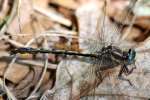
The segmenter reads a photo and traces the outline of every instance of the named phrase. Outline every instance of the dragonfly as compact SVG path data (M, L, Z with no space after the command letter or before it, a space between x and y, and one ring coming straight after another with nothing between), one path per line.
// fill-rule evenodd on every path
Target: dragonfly
M106 62L102 60L107 60L108 62L108 60L112 61L114 65L112 66L105 64L105 66L102 66L98 67L98 70L96 70L96 74L97 74L101 71L114 68L115 66L116 68L116 66L121 64L122 66L118 75L119 79L127 81L132 87L133 84L129 81L131 80L126 79L123 77L122 76L123 72L124 73L127 75L131 74L136 67L134 67L130 70L128 69L128 65L134 64L135 62L136 51L134 49L130 49L127 51L123 51L119 48L115 46L110 45L106 47L103 47L101 51L91 54L92 53L86 54L88 53L80 53L71 51L57 50L52 50L46 49L40 48L42 49L30 48L21 48L15 49L11 51L11 54L15 54L19 53L21 54L28 53L32 54L43 53L50 53L58 55L73 55L85 57L89 57L94 59L94 63L100 62L101 61ZM96 75L98 76L100 75Z
M45 53L50 53L58 55L71 55L84 57L89 58L91 58L93 65L96 65L96 70L94 71L95 76L99 78L101 78L101 71L102 71L114 68L114 67L118 67L118 65L121 65L120 71L118 75L118 78L122 80L124 80L128 82L130 86L133 86L132 82L129 82L131 81L127 79L122 76L124 74L128 75L131 74L136 67L135 66L129 70L128 65L135 65L135 63L136 51L132 48L130 48L126 50L122 50L122 48L121 48L116 45L112 43L106 43L108 42L104 40L107 38L105 38L103 33L105 33L106 29L103 29L107 26L105 26L106 17L105 12L106 14L106 8L107 1L105 1L104 4L105 5L103 9L104 11L104 17L102 23L102 28L100 29L99 30L100 23L97 24L96 34L97 33L99 34L98 38L100 39L95 41L97 41L101 43L95 45L98 46L102 44L101 48L96 48L89 46L90 49L91 47L90 53L82 53L71 51L62 50L58 50L52 49L53 50L41 48L33 48L27 47L15 49L11 50L11 54L13 54L15 55L19 53L21 54L28 53L32 54ZM135 5L137 1L138 0L133 0L129 5L127 9L127 13L125 17L124 15L124 19L126 22L126 19L129 15L131 13L132 9ZM77 98L77 97L71 96L71 99L73 100L77 100ZM119 32L120 32L123 27L123 24L120 29L121 30L115 30ZM133 24L132 21L130 26L132 27ZM96 86L94 86L92 87L96 88ZM93 73L93 72L91 73L92 75ZM76 99L72 99L75 98L76 98ZM124 38L123 36L122 38ZM118 39L117 41L119 41ZM108 44L110 45L107 45ZM96 50L93 50L94 49Z
M97 62L102 60L103 59L108 60L110 59L116 63L115 66L102 66L101 65L100 70L106 70L114 67L120 64L124 64L123 65L118 76L119 76L121 80L122 79L128 81L131 86L133 84L128 80L123 78L122 76L123 72L126 72L128 74L132 73L132 72L135 67L130 70L129 70L127 66L134 63L135 61L136 51L134 49L130 49L127 51L122 51L120 48L110 45L106 47L103 47L101 51L91 54L84 53L80 53L71 51L57 50L52 50L46 49L48 50L41 48L42 49L30 48L21 48L15 49L11 51L11 55L12 54L22 53L20 54L27 53L33 54L40 53L50 53L58 55L73 55L86 57L90 57L95 58L96 63ZM105 57L107 58L104 58Z

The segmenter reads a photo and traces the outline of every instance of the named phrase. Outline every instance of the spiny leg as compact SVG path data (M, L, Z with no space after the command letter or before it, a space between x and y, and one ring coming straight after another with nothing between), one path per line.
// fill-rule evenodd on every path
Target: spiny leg
M124 66L125 74L127 76L131 74L132 73L135 68L136 70L136 66L132 68L129 70L127 66Z
M89 72L93 72L91 73L92 77L94 74L95 80L94 78L94 82L90 83L93 85L88 89L89 92L89 90L93 90L93 92L91 96L94 98L91 100L95 100L95 90L98 85L102 82L103 78L101 74L101 69L100 68L102 65L103 56L100 57L96 59L95 60L95 64L94 62L93 67L96 67L94 69L92 68L93 69ZM98 52L96 53L100 53L102 52ZM90 78L93 79L93 77ZM91 88L92 89L90 89L90 88ZM87 97L87 99L88 99L88 98Z
M118 75L118 79L126 81L132 86L134 85L130 82L130 80L123 77L122 75L125 71L125 69L126 65L123 65L120 70L120 71Z
M97 61L95 73L97 78L98 76L99 80L102 80L102 77L101 72L102 72L100 68L101 66L102 68L102 65L103 55L101 60L100 58L99 61Z

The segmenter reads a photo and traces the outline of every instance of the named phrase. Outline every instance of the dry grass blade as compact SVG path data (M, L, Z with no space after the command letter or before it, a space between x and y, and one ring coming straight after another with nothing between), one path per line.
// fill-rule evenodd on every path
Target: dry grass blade
M17 13L17 11L19 0L14 0L14 4L9 18L6 22L5 24L0 31L0 36L4 34L7 30L8 26L12 21L16 15Z
M17 100L15 96L14 96L12 92L10 92L10 91L6 85L5 80L6 80L6 76L8 72L8 70L9 72L11 67L12 69L13 64L15 61L17 57L15 56L12 60L10 64L9 63L8 67L5 72L3 78L3 85L5 89L8 96L8 98L12 99L13 100Z
M17 58L17 55L14 55L14 57L8 66L5 72L3 77L4 81L3 81L5 89L6 88L7 88L6 91L7 89L6 93L9 95L7 96L13 99L11 100L16 100L12 98L16 97L8 94L10 93L9 90L10 89L8 89L5 82L7 73L8 73L13 66L13 65L15 62ZM30 42L26 43L27 44L23 47L27 47L31 45L32 43L33 42L28 43Z
M9 100L18 100L16 98L8 88L8 87L3 84L5 82L1 80L3 79L0 79L0 85L3 86L8 96Z
M121 42L122 41L129 35L132 28L134 24L137 17L138 16L134 15L130 24L129 23L129 27L127 31L125 31L127 32L123 34L121 38ZM137 0L132 0L134 1L129 1L132 3L128 6L132 6L130 8L132 11L137 3ZM130 11L129 10L129 12L130 12Z
M47 70L48 66L48 55L46 54L44 54L45 59L43 72L39 81L32 92L31 93L29 97L26 99L28 100L33 97L34 97L34 96L36 92L39 88L40 87L42 82ZM45 38L44 44L44 48L48 48L47 38L46 40Z

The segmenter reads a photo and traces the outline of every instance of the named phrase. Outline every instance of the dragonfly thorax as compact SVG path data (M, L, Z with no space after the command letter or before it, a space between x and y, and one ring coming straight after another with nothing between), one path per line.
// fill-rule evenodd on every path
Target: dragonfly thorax
M98 60L104 62L102 70L103 68L106 69L112 68L118 65L123 65L123 64L127 65L131 65L133 62L134 64L136 53L134 49L130 49L127 51L125 51L116 46L108 45L110 46L104 47L103 47L101 51L101 55L99 55ZM108 63L109 61L109 65Z

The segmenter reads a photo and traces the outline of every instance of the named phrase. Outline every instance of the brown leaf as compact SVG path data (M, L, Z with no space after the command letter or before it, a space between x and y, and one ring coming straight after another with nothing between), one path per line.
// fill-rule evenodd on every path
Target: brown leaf
M15 63L12 68L10 68L6 75L6 79L7 79L12 82L15 83L15 84L20 82L29 72L29 67L24 65L18 64Z
M31 70L27 76L25 77L27 78L23 78L25 79L21 81L14 89L14 94L18 97L16 98L20 98L27 97L28 93L29 95L30 89L33 85L32 82L34 74L35 73Z

